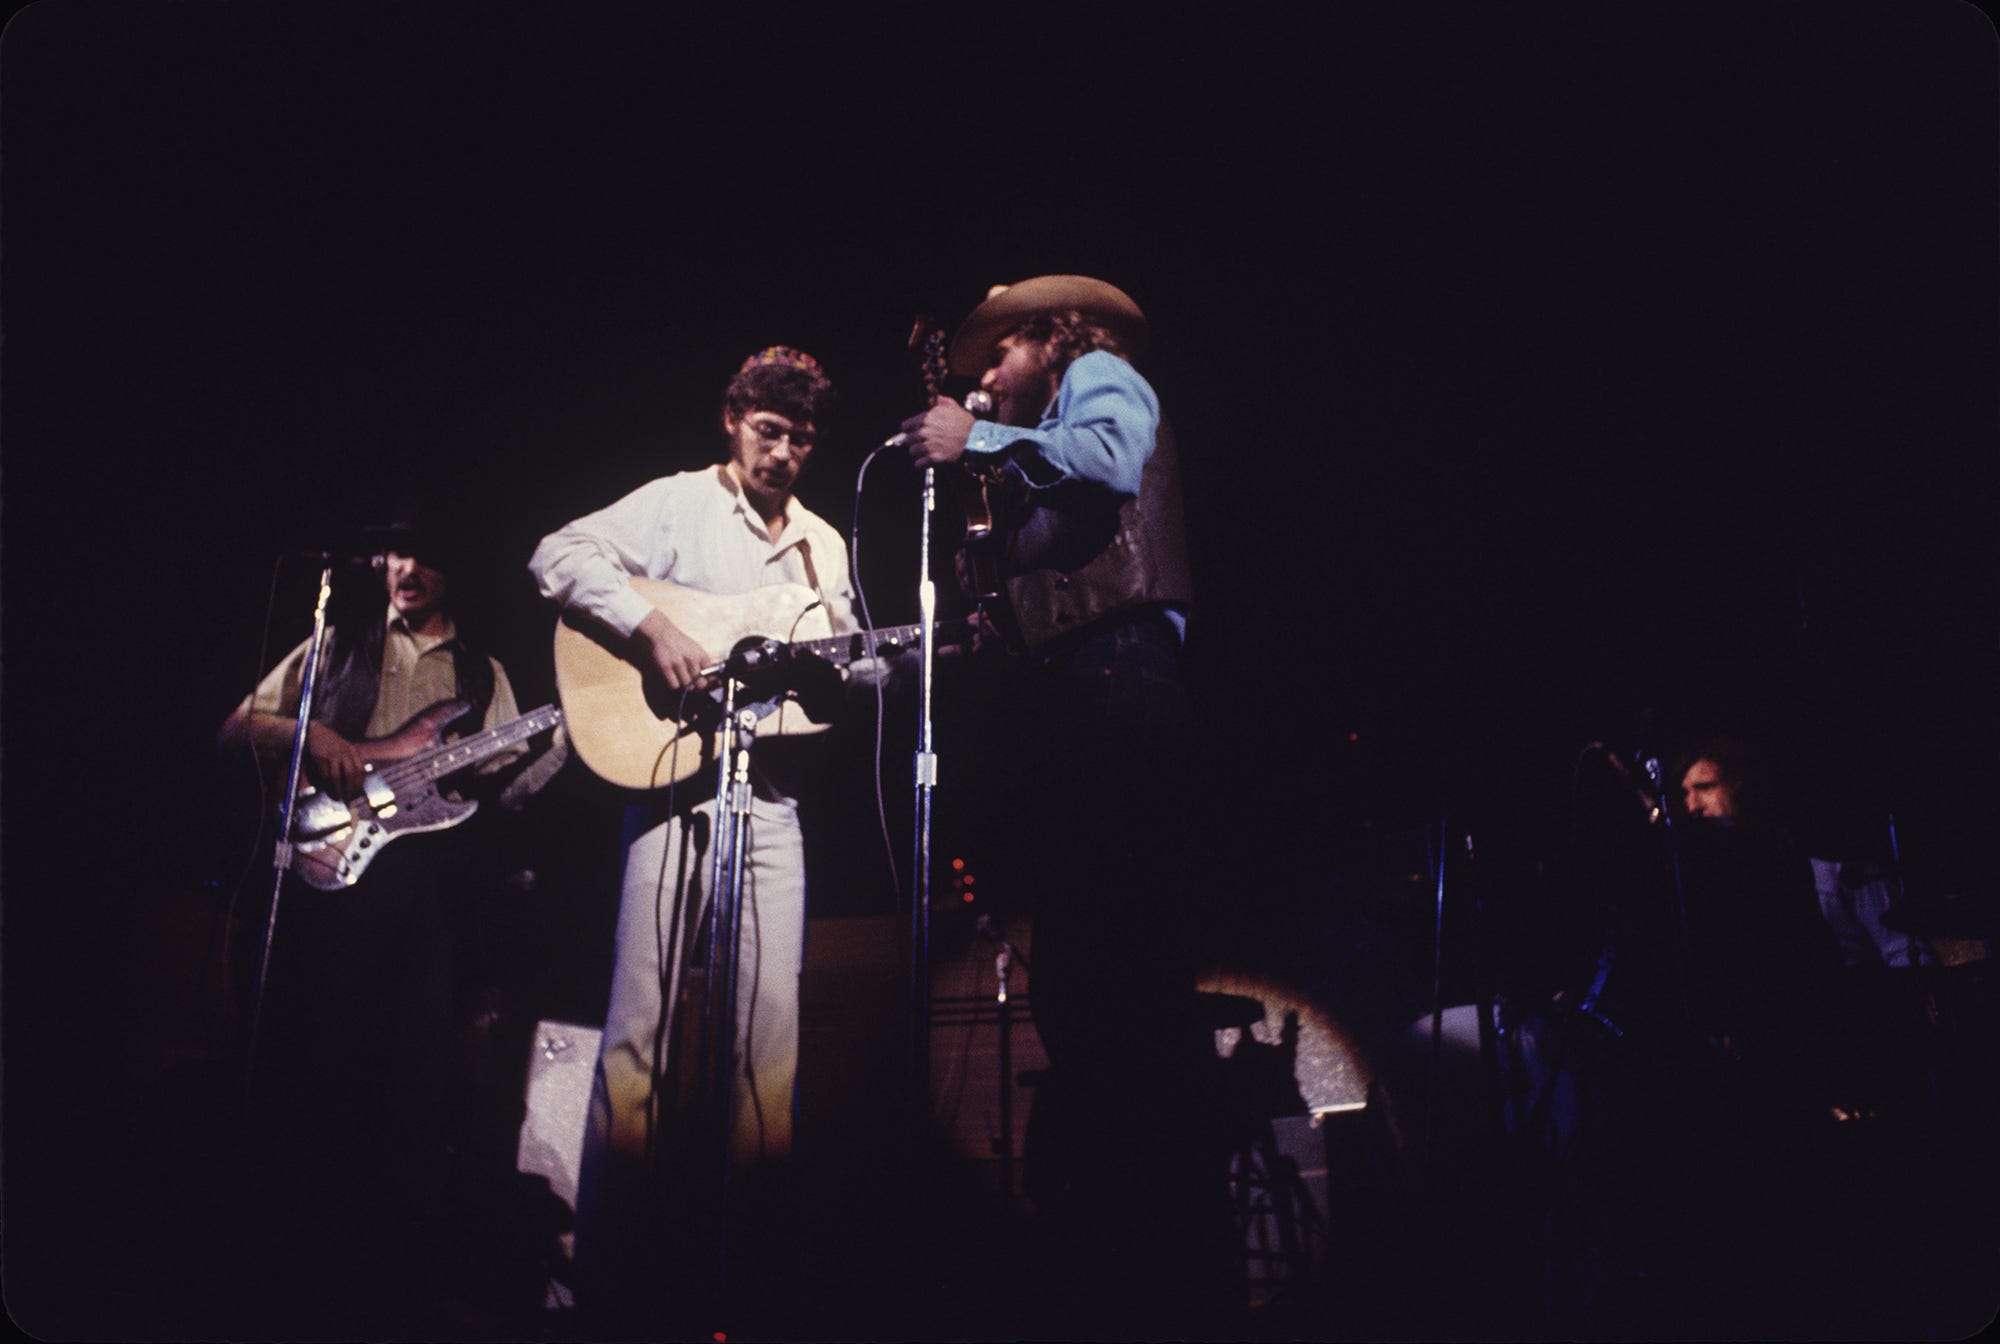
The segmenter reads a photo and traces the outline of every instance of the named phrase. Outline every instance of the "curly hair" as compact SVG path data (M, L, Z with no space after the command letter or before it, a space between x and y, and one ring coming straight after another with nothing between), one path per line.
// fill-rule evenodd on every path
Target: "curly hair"
M785 350L792 358L771 359L753 355L729 382L724 395L724 411L738 418L756 409L778 414L799 423L817 423L836 405L836 390L816 361L808 356ZM785 348L775 347L766 356Z
M1076 309L1040 313L1009 333L1047 346L1051 358L1050 369L1052 376L1059 378L1072 362L1086 353L1102 350L1134 363L1136 354L1107 327Z

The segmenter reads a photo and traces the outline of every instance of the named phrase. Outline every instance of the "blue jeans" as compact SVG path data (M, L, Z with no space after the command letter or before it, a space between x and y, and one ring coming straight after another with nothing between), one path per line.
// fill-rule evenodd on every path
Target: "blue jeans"
M1149 610L1076 635L1042 658L1033 702L1044 784L1030 811L1047 841L1048 862L1037 892L1031 948L1030 994L1035 1023L1051 1059L1050 1075L1034 1105L1034 1150L1052 1169L1028 1174L1045 1196L1062 1246L1056 1263L1091 1267L1067 1290L1133 1328L1160 1329L1227 1300L1231 1267L1224 1164L1202 1080L1214 1060L1214 1036L1195 1011L1197 956L1192 924L1194 897L1193 710L1180 674L1180 635L1163 614ZM1135 1309L1158 1313L1135 1324Z

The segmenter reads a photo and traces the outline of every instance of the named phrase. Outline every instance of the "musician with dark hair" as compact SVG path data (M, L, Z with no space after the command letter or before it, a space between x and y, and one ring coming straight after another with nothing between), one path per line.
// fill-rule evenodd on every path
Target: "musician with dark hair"
M522 770L526 737L502 739L449 775L406 787L394 803L369 792L398 781L394 764L429 746L531 719L539 731L555 721L519 715L505 667L469 643L449 613L449 543L436 531L399 524L366 531L381 576L362 591L336 583L302 767L305 782L350 812L350 825L296 848L272 930L249 1068L257 1131L248 1179L255 1196L256 1251L271 1255L266 1271L247 1274L251 1295L268 1291L273 1311L306 1313L319 1324L363 1330L402 1328L437 1290L446 1254L451 1174L456 935L452 897L473 884L479 845L469 825L401 830L441 790L453 818L466 818L465 799L518 805L550 776L564 754L553 750ZM293 748L308 642L293 650L224 721L217 739L223 750L252 752L270 769L283 770ZM356 814L365 796L375 807L373 827ZM257 939L246 939L244 979Z
M463 637L447 608L449 541L438 532L399 524L367 530L367 539L375 549L389 605L386 618L368 617L331 625L306 746L305 769L310 782L347 798L359 790L363 764L356 742L392 735L420 711L445 700L466 699L472 707L460 729L473 725L490 727L517 717L518 709L505 671L498 661L477 652ZM281 765L290 755L307 645L303 643L275 668L226 720L217 739L224 748L250 747L267 760ZM524 753L517 749L482 767L490 774Z
M835 409L837 391L811 357L784 347L772 347L747 363L725 388L723 408L726 416L742 417L758 410L775 413L806 424L824 420Z
M995 402L992 420L980 420L946 397L902 426L918 467L975 466L989 483L999 595L989 612L1027 656L1016 661L1028 705L1018 735L1033 735L1036 762L1021 787L1031 825L1051 859L1035 899L1031 1001L1052 1065L1036 1115L1065 1114L1062 1170L1038 1181L1076 1252L1058 1263L1091 1266L1090 1280L1069 1285L1125 1328L1185 1331L1216 1298L1227 1232L1220 1164L1199 1148L1200 1066L1213 1058L1213 1036L1195 1016L1190 864L1193 713L1180 668L1191 591L1176 444L1155 389L1140 368L1148 326L1139 306L1119 288L1091 277L1052 274L993 289L952 337L951 372L976 379Z
M841 536L792 494L813 453L835 390L816 359L791 347L773 346L746 359L721 399L722 463L657 478L543 538L528 563L540 591L668 689L668 704L699 702L712 679L704 673L731 650L711 648L633 584L645 579L721 599L792 586L834 635L854 629L847 557ZM712 778L681 769L671 746L626 815L624 866L610 999L589 1109L578 1197L577 1241L578 1303L612 1323L640 1329L660 1303L660 1238L682 1232L662 1225L660 1169L681 1157L662 1136L678 1125L676 1096L693 1088L676 1042L684 968L697 965L717 816ZM776 737L754 743L739 947L730 1157L739 1177L767 1179L791 1153L806 905L804 848L798 816L799 741ZM699 1288L708 1259L676 1257L686 1266L683 1285ZM571 734L586 732L572 709ZM702 754L698 737L684 754Z

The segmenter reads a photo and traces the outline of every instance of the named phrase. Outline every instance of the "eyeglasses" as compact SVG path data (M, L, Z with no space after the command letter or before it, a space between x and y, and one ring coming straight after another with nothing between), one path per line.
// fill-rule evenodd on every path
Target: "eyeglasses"
M780 441L788 439L793 447L801 451L810 451L817 440L813 430L787 426L773 421L753 419L747 421L765 447L774 448Z

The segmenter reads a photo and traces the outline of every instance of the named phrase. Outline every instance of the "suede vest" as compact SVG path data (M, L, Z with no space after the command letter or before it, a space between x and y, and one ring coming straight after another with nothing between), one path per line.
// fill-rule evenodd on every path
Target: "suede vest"
M378 621L365 628L359 639L342 639L337 631L330 633L332 646L323 687L317 697L314 719L327 724L350 741L362 741L379 695L386 626ZM483 722L494 688L491 662L456 638L452 650L458 697L472 702L472 710L460 723L476 728Z
M995 521L1000 540L1001 575L1018 631L1028 649L1039 650L1065 635L1112 616L1153 604L1187 605L1193 599L1175 435L1163 419L1136 497L1119 499L1086 482L1063 482L1042 491L1014 490L995 503Z

